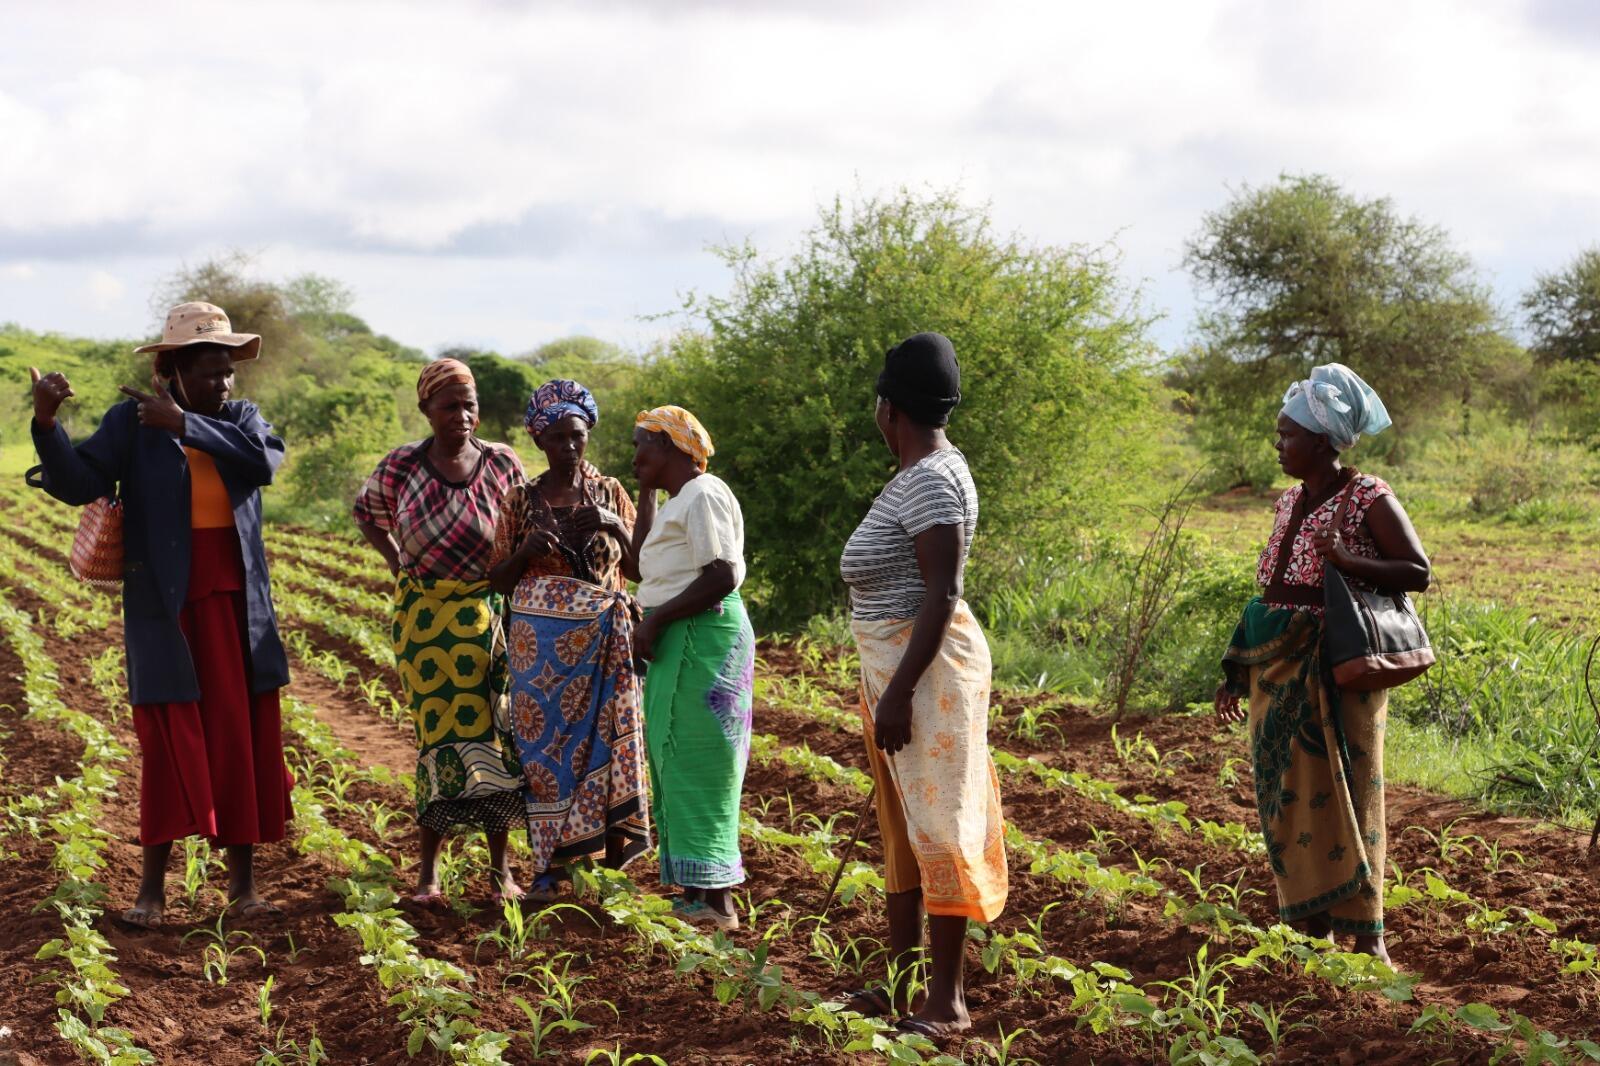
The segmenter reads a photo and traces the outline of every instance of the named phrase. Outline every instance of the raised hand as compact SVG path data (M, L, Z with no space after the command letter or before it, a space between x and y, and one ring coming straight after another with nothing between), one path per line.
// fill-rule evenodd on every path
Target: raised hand
M118 386L122 393L138 401L138 418L142 425L164 430L180 437L185 432L184 412L167 389L159 375L152 375L153 394L147 394L127 386Z
M42 429L52 429L55 424L55 418L62 402L76 395L67 378L59 372L43 374L35 367L29 367L35 420Z

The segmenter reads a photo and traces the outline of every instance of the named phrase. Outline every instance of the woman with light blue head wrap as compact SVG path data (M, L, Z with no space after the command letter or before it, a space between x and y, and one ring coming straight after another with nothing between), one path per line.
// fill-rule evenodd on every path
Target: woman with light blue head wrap
M1324 563L1335 564L1352 584L1385 591L1422 592L1430 583L1430 565L1410 521L1384 480L1346 468L1340 458L1363 436L1380 432L1392 423L1377 393L1346 366L1328 363L1288 388L1277 422L1276 448L1283 471L1300 481L1277 500L1274 529L1258 561L1257 580L1263 591L1247 605L1222 663L1226 681L1216 690L1215 705L1221 721L1248 722L1258 810L1278 893L1280 917L1314 935L1354 934L1356 949L1389 961L1384 939L1382 892L1386 859L1383 770L1387 691L1347 692L1333 686L1322 664Z
M1291 384L1284 397L1282 413L1304 428L1326 435L1335 450L1342 452L1354 446L1362 435L1376 435L1392 424L1384 404L1375 391L1360 377L1342 364L1333 363L1314 368L1308 379Z

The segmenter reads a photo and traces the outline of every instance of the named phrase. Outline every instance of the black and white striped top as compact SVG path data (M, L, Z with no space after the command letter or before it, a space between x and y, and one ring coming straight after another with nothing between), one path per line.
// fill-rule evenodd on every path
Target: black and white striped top
M951 448L937 451L897 474L884 488L846 544L840 562L841 574L850 591L853 618L864 621L899 620L914 618L925 600L926 588L916 561L914 537L937 525L960 525L964 528L963 567L978 522L978 495L966 461L959 449Z

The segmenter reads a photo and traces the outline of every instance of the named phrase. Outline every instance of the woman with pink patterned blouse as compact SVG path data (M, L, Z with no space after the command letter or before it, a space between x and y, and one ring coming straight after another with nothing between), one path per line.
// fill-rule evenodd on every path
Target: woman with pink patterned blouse
M1385 481L1342 465L1342 456L1365 434L1379 433L1391 423L1380 398L1357 374L1340 364L1328 364L1290 387L1277 422L1276 447L1283 472L1301 480L1278 500L1273 531L1259 560L1257 577L1263 591L1246 608L1223 663L1226 678L1214 697L1217 714L1224 723L1248 720L1258 809L1278 892L1280 917L1314 935L1354 934L1356 950L1389 960L1384 940L1382 892L1386 854L1382 752L1388 693L1345 691L1333 686L1322 661L1323 565L1333 563L1355 584L1391 592L1421 592L1430 585L1431 567L1408 516ZM1337 528L1334 523L1347 496L1350 502Z

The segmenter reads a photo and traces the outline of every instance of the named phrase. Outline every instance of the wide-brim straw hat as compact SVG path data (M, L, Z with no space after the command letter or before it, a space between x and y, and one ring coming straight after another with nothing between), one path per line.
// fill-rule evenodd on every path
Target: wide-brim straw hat
M197 344L217 344L236 350L230 354L234 362L256 359L259 353L262 338L258 335L233 332L227 314L218 306L203 302L187 302L173 307L167 314L161 341L136 348L135 353L156 353L175 350Z

